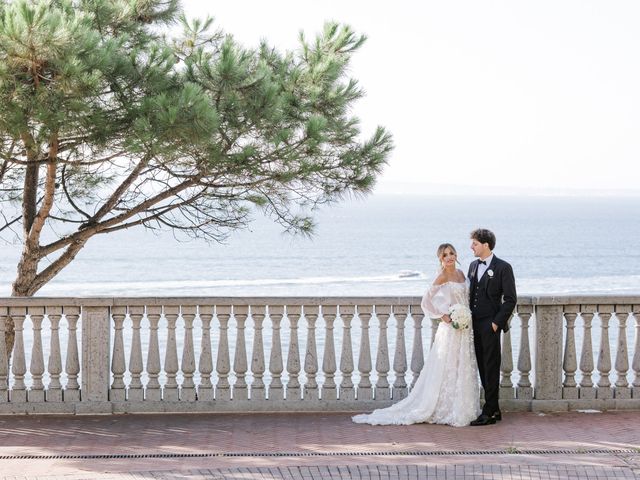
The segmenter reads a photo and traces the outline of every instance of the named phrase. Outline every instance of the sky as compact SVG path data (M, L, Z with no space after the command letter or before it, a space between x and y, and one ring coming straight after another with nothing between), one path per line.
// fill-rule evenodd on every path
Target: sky
M300 30L309 38L321 30L325 21L332 20L351 25L357 32L366 34L369 39L353 59L350 72L368 94L353 109L361 120L364 134L371 134L377 125L383 125L394 135L395 149L377 187L377 192L445 193L449 191L482 191L498 193L521 191L589 191L610 194L640 194L640 28L640 2L623 0L614 2L580 0L496 1L380 1L240 0L232 2L182 1L188 17L214 16L216 25L248 47L257 45L262 37L281 49L296 49Z

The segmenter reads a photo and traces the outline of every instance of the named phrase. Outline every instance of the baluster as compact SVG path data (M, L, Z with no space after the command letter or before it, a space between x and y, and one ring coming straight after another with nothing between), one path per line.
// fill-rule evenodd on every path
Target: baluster
M518 305L518 315L521 321L521 327L520 348L518 360L518 368L520 376L516 390L516 396L518 399L531 400L533 397L533 391L530 380L531 362L531 358L529 338L529 323L531 315L533 311L533 306L527 305Z
M307 326L308 330L304 369L307 377L304 388L304 399L311 402L319 400L318 391L318 386L316 378L318 367L318 358L317 354L315 332L319 309L317 306L304 306L304 316L307 322Z
M575 373L577 370L577 358L575 340L575 323L579 310L579 306L564 306L564 315L566 322L566 333L563 364L563 368L565 375L563 384L562 399L578 399L578 391L575 379Z
M375 305L376 316L379 322L379 337L376 358L376 369L378 377L375 388L375 400L387 401L391 399L391 392L390 385L388 381L388 373L390 369L388 346L388 322L390 315L391 307L386 305Z
M67 352L65 364L65 368L67 376L67 383L63 393L63 402L76 402L80 400L80 392L78 380L78 375L80 370L77 337L77 324L80 314L80 307L64 307L63 312L68 324L68 339Z
M213 310L212 306L201 306L199 308L199 314L202 324L201 350L198 367L200 374L201 380L197 390L197 397L198 401L210 401L214 399L213 386L211 380L211 375L213 371L211 344L211 323L213 316Z
M513 369L513 360L511 336L511 329L502 335L501 367L500 396L502 398L509 399L514 398L515 394L511 377Z
M631 391L627 377L629 366L626 328L627 320L631 311L631 305L618 305L616 308L616 316L619 321L619 329L616 356L615 365L617 376L615 384L614 394L615 398L623 399L627 399L631 398Z
M286 400L296 401L301 399L301 392L299 380L299 374L301 367L299 349L298 324L301 314L301 306L295 305L287 306L286 312L290 327L290 338L287 361L287 370L289 377L286 389Z
M611 368L611 360L609 334L609 322L614 309L613 306L607 305L603 306L599 306L598 314L601 320L601 336L600 349L597 366L600 376L598 383L598 388L596 394L597 398L602 398L607 399L613 397L609 375Z
M193 334L193 324L197 310L197 306L182 306L181 313L184 323L185 332L183 349L181 361L181 369L183 376L183 380L180 391L180 400L191 402L196 400L196 391L194 382L195 362Z
M245 330L246 321L248 314L248 306L234 306L233 310L237 325L236 344L234 362L234 371L236 378L233 388L233 400L248 400L247 382L246 384L247 360Z
M124 344L123 335L123 326L126 315L126 307L116 307L111 308L112 319L113 317L115 331L114 336L114 343L112 355L112 364L111 369L113 376L113 380L110 391L109 398L112 401L125 401L125 384L123 378L126 369L125 362Z
M159 342L158 333L160 316L161 318L162 307L158 306L147 306L147 317L149 321L150 329L149 349L147 355L147 362L146 369L148 376L148 380L145 395L145 400L150 401L161 401L161 390L159 380L159 375L161 368L160 361Z
M273 333L272 334L272 342L269 365L269 369L272 376L272 380L269 389L269 400L283 400L284 396L284 391L281 377L283 370L283 360L281 338L281 324L284 312L284 306L269 306L269 315L272 322ZM264 373L264 357L262 363L262 370Z
M636 329L634 347L634 353L632 361L632 368L634 372L634 379L632 385L632 398L640 398L640 305L633 305L633 314L636 324Z
M355 311L355 306L342 305L339 310L343 325L342 346L340 364L340 368L342 376L339 395L341 400L350 401L355 400L355 391L352 376L354 368L354 363L352 345L351 328L351 324Z
M142 401L144 397L143 392L143 386L141 380L141 376L143 369L143 365L141 341L141 324L144 313L144 306L131 306L129 309L129 315L132 321L132 341L129 364L129 369L131 376L127 397L128 401Z
M42 342L42 325L45 311L43 307L29 307L29 315L32 322L33 338L33 342L31 354L30 371L32 378L32 384L30 389L27 393L27 398L28 402L44 402L45 398L44 387L42 379L44 372L44 360Z
M424 316L422 309L420 305L411 305L410 310L411 316L414 322L414 330L413 347L411 363L411 368L413 375L411 386L413 388L424 366L424 356L422 336L422 323Z
M8 402L9 398L8 393L8 378L9 374L8 367L8 361L5 332L6 325L10 318L8 312L8 308L4 307L0 307L0 404Z
M337 312L337 306L322 306L322 315L325 322L325 342L323 358L323 365L324 381L321 392L322 400L337 400L337 390L335 381L336 363L336 358L334 342L334 323Z
M179 314L179 306L164 306L164 315L167 321L167 327L168 331L167 340L167 346L165 355L164 368L167 380L164 387L163 398L164 401L178 401L179 396L177 380L178 364L176 334L176 325Z
M231 306L224 305L216 307L216 314L220 324L220 341L217 355L216 368L218 375L218 382L216 388L216 400L230 400L230 386L228 378L230 371L230 359L228 339L228 327L231 311Z
M24 377L26 373L26 369L24 343L24 323L26 315L26 308L22 307L11 307L9 311L10 315L14 323L14 331L15 339L13 355L12 370L14 381L13 387L11 393L11 403L21 403L27 401L26 387L24 381Z
M393 306L393 313L397 323L397 333L393 367L396 376L393 386L393 396L394 400L398 400L407 396L407 386L405 376L407 368L405 338L405 322L408 311L408 307L403 305L399 306Z
M360 349L358 363L358 369L361 376L357 390L357 396L358 400L373 400L373 390L370 378L370 373L372 369L372 362L370 344L370 331L369 333L370 322L373 310L373 306L369 305L359 305L357 309L361 324L361 334Z
M265 317L266 309L264 305L251 306L251 314L254 324L254 335L252 353L251 369L253 376L253 381L251 385L251 399L260 401L265 399L265 386L263 378L265 370L265 363L263 337L263 322ZM280 342L280 318L277 322L272 322L273 328L273 342L277 341ZM275 392L279 387L272 382L271 388L269 392L269 399L273 393L277 396ZM277 381L273 379L277 385L279 382L280 394L282 394L282 384L278 375ZM278 398L282 400L282 395Z
M595 399L595 390L592 378L592 374L594 367L592 340L592 322L596 309L596 305L585 305L581 307L581 314L584 324L584 332L583 339L580 362L580 369L582 376L580 383L579 396L582 399Z
M45 398L47 402L62 402L62 388L60 378L62 370L61 352L59 334L59 325L62 314L62 307L47 307L47 316L51 325L50 352L48 363L48 370L50 377L49 385L46 391Z

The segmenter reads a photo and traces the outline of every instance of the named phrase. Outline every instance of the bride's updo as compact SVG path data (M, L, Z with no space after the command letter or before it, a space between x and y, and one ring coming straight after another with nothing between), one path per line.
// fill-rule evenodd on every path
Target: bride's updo
M437 257L440 258L444 252L446 248L450 248L451 249L453 253L457 255L457 251L453 245L449 243L443 243L438 247L437 252Z

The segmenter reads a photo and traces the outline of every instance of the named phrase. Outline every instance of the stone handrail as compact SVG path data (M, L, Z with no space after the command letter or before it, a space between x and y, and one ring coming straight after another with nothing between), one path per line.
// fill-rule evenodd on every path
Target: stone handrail
M0 298L0 414L51 413L108 413L143 412L368 410L388 405L407 395L425 364L425 336L432 340L439 323L432 319L429 329L423 330L424 320L419 297L246 297L52 298ZM640 408L640 296L590 296L521 296L508 334L502 336L501 403L506 410L561 410L585 408L611 409ZM15 324L15 345L9 364L4 339L5 323L11 321Z

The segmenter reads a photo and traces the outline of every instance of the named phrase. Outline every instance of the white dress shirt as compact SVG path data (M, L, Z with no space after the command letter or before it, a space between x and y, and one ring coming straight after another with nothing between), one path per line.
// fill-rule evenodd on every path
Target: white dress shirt
M487 271L492 261L494 256L493 253L491 255L484 259L480 259L486 262L486 265L481 263L478 265L477 274L477 278L479 282L486 271Z

